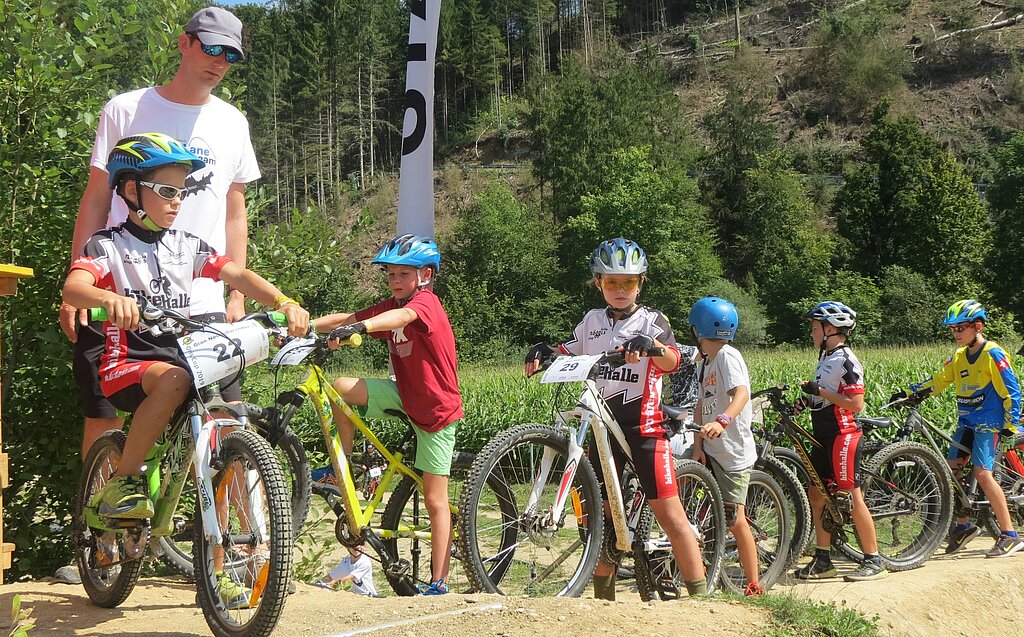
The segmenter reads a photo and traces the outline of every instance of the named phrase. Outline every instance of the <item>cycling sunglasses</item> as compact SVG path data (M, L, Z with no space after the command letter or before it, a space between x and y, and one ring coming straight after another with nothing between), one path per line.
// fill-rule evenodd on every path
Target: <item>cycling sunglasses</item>
M187 188L180 188L171 185L145 181L140 181L139 183L144 186L148 187L159 196L166 200L171 201L178 197L183 197L187 190Z
M217 57L224 53L225 55L225 61L229 64L234 64L242 59L242 53L235 49L222 45L205 45L200 42L202 51L212 57Z
M975 328L975 326L972 322L971 324L966 324L956 325L950 326L951 331L958 334L963 332L969 328Z
M601 282L602 289L610 291L632 292L639 288L640 282L640 277L632 277L624 279L614 280L602 277Z

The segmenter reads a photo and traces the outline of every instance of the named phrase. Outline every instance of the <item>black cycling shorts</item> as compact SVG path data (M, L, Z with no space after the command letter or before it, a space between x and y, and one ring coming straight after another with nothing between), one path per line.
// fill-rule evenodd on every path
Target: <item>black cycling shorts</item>
M637 427L623 430L633 459L633 466L641 486L648 499L660 499L668 497L678 497L678 490L675 475L675 464L671 449L670 441L664 436L651 437L641 435ZM592 441L587 453L601 487L602 499L607 500L607 493L604 483L603 473L595 443ZM626 463L626 456L614 437L609 434L614 461L621 481L622 471Z
M137 406L141 401L139 394L144 397L140 386L129 395L119 397L116 403L105 397L101 389L98 369L105 346L105 339L101 330L102 322L91 322L87 325L80 326L78 330L78 339L74 346L73 371L79 391L80 402L84 415L88 418L112 418L117 416L117 410L134 411L134 407L129 410L124 407L132 405ZM226 402L241 402L240 379L228 385L221 385L221 395ZM226 317L225 313L209 313L192 317L200 321L224 322Z

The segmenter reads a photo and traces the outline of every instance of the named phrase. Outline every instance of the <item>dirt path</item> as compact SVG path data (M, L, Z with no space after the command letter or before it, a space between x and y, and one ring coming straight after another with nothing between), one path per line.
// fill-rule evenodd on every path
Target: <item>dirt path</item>
M756 608L724 600L643 604L623 586L615 603L585 599L531 599L478 595L453 595L437 598L401 598L367 599L343 592L337 593L299 584L296 594L290 597L276 634L287 636L320 636L411 619L416 621L372 633L378 635L401 637L454 634L563 636L567 634L640 634L669 637L679 635L725 636L759 634L767 617ZM849 584L840 582L804 583L777 586L773 593L798 595L855 607L869 615L878 614L883 632L900 637L1011 634L999 627L1016 626L1024 606L1024 555L995 561L982 556L991 541L979 538L959 556L933 558L925 567L875 582ZM210 634L199 609L194 604L194 589L183 581L143 579L126 603L115 610L93 607L81 587L40 581L0 586L0 609L10 608L12 594L21 593L24 607L31 608L36 625L31 635L99 635L179 637Z

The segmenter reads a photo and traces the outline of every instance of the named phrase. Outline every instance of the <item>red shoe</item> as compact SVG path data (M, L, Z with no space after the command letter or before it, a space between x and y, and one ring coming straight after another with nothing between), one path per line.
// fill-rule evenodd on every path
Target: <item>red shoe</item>
M760 582L750 582L746 587L744 593L745 596L751 596L758 597L764 595L766 591Z

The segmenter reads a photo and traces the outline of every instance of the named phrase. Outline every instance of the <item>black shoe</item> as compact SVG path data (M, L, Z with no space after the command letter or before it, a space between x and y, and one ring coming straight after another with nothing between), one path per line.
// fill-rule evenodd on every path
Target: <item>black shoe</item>
M980 527L968 522L968 526L964 528L954 527L949 536L949 542L945 550L946 554L954 554L960 550L980 534Z
M815 555L810 562L802 568L797 570L794 574L796 578L806 580L815 580L832 578L837 576L837 571L830 558L822 558Z

